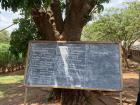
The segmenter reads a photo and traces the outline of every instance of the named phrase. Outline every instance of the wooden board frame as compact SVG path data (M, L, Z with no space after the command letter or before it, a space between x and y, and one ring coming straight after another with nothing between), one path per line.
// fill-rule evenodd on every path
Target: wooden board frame
M73 89L86 90L92 90L103 91L107 91L118 92L116 91L121 92L123 90L123 86L122 73L122 64L121 57L122 59L121 54L121 44L118 42L100 42L86 41L30 41L28 45L28 49L27 53L26 64L24 78L24 86L27 87L40 87L55 88L69 89ZM56 86L39 85L34 85L30 86L25 84L26 77L28 68L28 64L29 50L31 46L31 43L59 43L74 44L118 44L119 46L118 50L119 48L119 52L120 58L119 57L120 61L120 65L119 63L120 69L120 76L121 74L120 78L121 82L120 80L121 84L121 89L118 90L114 89L110 89L98 88L92 89L94 88L86 88L74 87L70 87Z

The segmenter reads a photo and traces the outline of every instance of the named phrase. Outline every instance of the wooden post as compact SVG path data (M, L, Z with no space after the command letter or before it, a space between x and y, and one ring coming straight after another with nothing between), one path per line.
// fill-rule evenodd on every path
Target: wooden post
M29 87L25 87L25 94L24 101L24 105L26 105L27 100L28 88Z
M138 87L139 85L139 92L140 90L140 70L139 73L139 82Z
M122 98L122 92L120 92L120 105L123 105Z

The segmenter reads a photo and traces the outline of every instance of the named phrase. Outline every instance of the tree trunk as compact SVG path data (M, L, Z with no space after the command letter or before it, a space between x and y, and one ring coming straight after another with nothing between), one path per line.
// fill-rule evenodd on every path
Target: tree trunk
M91 92L89 92L81 90L64 90L62 93L62 105L92 105L92 101L90 101L91 96Z
M37 9L33 9L32 12L32 17L34 21L37 26L40 36L41 34L41 39L49 41L56 41L60 40L65 41L80 41L81 35L82 30L84 26L87 22L89 20L85 17L88 17L92 9L95 5L94 3L89 3L93 0L90 1L86 0L66 0L66 9L65 20L62 19L62 15L60 7L60 0L52 0L52 3L49 9L46 10L48 11L41 11L41 12ZM92 96L94 95L93 92L89 91L81 90L61 89L54 89L53 92L54 97L55 95L55 99L62 99L62 105L106 105L105 103L100 101L99 99L95 98L93 99L97 99L96 101L100 103L93 102L93 100ZM115 105L115 103L111 104L114 105ZM71 3L71 5L68 4Z
M125 54L127 54L126 50L122 45L122 55L124 63L126 68L129 68L129 65L127 59L127 55Z

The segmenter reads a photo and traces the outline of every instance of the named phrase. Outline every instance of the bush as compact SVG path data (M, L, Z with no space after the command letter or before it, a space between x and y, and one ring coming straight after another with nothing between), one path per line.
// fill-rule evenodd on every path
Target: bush
M11 53L9 50L10 45L8 44L0 43L0 73L14 71L16 67L17 70L17 66L21 66L23 63L23 59L21 54L19 58L17 58L12 54Z

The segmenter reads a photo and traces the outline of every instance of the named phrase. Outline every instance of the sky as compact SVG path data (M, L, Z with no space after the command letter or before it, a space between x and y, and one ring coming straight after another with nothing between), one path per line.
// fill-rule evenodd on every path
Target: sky
M14 13L9 10L10 11L5 11L0 8L0 30L6 27L7 27L13 23L12 20L18 18L22 17L21 16L20 17L19 12ZM115 7L121 7L121 3L123 2L134 1L132 0L111 0L110 3L106 4L104 4L105 10L106 8ZM9 32L11 32L19 26L15 25L9 28L8 29Z

